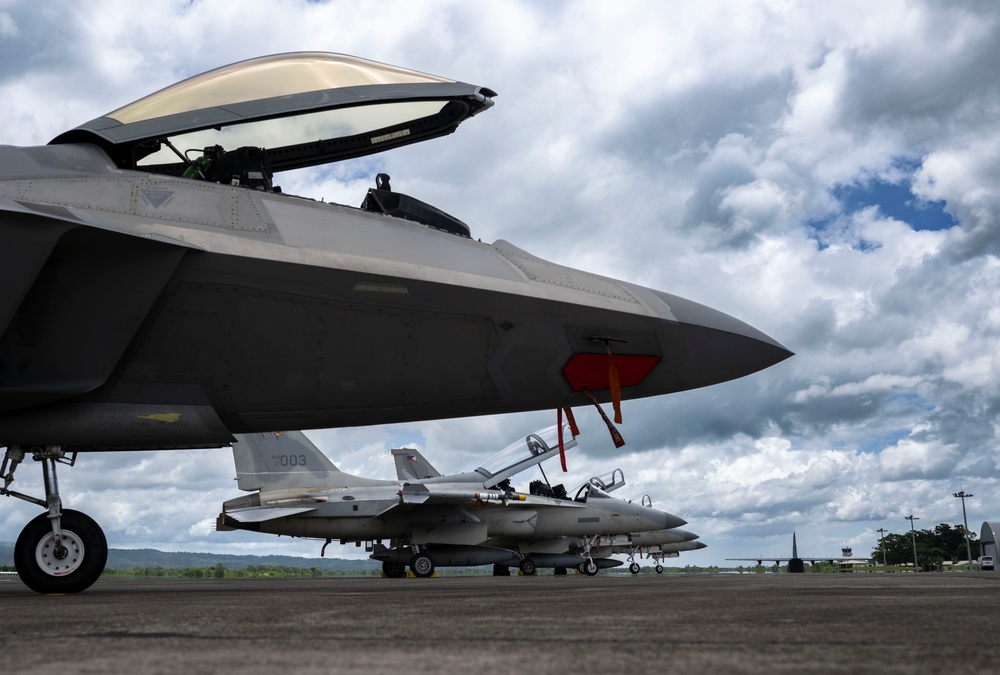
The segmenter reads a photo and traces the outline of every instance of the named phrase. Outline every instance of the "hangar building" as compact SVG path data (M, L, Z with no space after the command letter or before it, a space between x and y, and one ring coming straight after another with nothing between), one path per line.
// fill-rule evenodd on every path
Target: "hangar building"
M997 534L1000 533L1000 521L987 521L983 523L979 540L981 551L980 555L985 556L991 556L996 560L999 558L998 553Z

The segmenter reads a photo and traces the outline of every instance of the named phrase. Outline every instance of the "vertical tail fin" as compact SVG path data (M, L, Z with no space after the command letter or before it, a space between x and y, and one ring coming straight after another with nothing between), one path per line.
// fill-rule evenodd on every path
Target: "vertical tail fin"
M398 479L404 481L438 477L443 475L433 467L417 450L408 448L392 449Z
M238 488L249 491L265 488L317 487L327 485L330 473L340 473L336 466L300 431L266 433L236 434L237 443L232 446L237 474Z

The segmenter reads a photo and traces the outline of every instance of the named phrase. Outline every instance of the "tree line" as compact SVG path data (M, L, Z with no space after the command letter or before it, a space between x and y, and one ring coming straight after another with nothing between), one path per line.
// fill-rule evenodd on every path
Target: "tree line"
M881 563L883 559L883 546L887 565L912 565L914 560L914 539L916 546L916 556L919 567L924 571L941 570L945 561L965 561L968 555L965 540L966 531L963 525L952 525L941 523L932 529L914 530L912 537L909 531L899 534L886 534L882 542L874 547L871 556L876 563ZM972 560L980 556L980 545L975 532L969 531Z

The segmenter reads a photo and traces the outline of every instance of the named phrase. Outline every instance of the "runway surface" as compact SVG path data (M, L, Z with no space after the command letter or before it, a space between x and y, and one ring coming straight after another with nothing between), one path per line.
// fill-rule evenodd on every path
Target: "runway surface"
M18 580L0 580L0 671L7 673L394 673L607 673L678 672L777 673L786 672L841 673L995 672L1000 656L996 638L1000 606L1000 573L977 572L925 574L692 575L485 577L414 579L340 578L253 580L102 580L82 595L42 596L29 592Z

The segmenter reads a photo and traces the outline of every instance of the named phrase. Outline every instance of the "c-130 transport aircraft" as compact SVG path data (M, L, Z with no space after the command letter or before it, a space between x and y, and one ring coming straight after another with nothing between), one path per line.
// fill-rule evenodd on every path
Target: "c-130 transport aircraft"
M79 592L92 584L106 563L107 542L96 521L62 506L55 465L72 464L83 451L224 447L239 433L377 424L577 406L592 400L632 399L702 387L753 373L792 355L781 344L730 316L677 296L546 262L502 240L489 245L472 239L466 223L392 188L381 174L359 208L285 195L273 183L273 173L353 158L449 134L464 121L494 105L491 89L344 55L303 51L251 59L192 77L61 134L44 147L0 147L0 445L5 446L0 493L37 503L47 510L28 524L16 541L15 560L21 579L38 592ZM12 490L16 468L29 456L42 464L46 496L39 498Z

